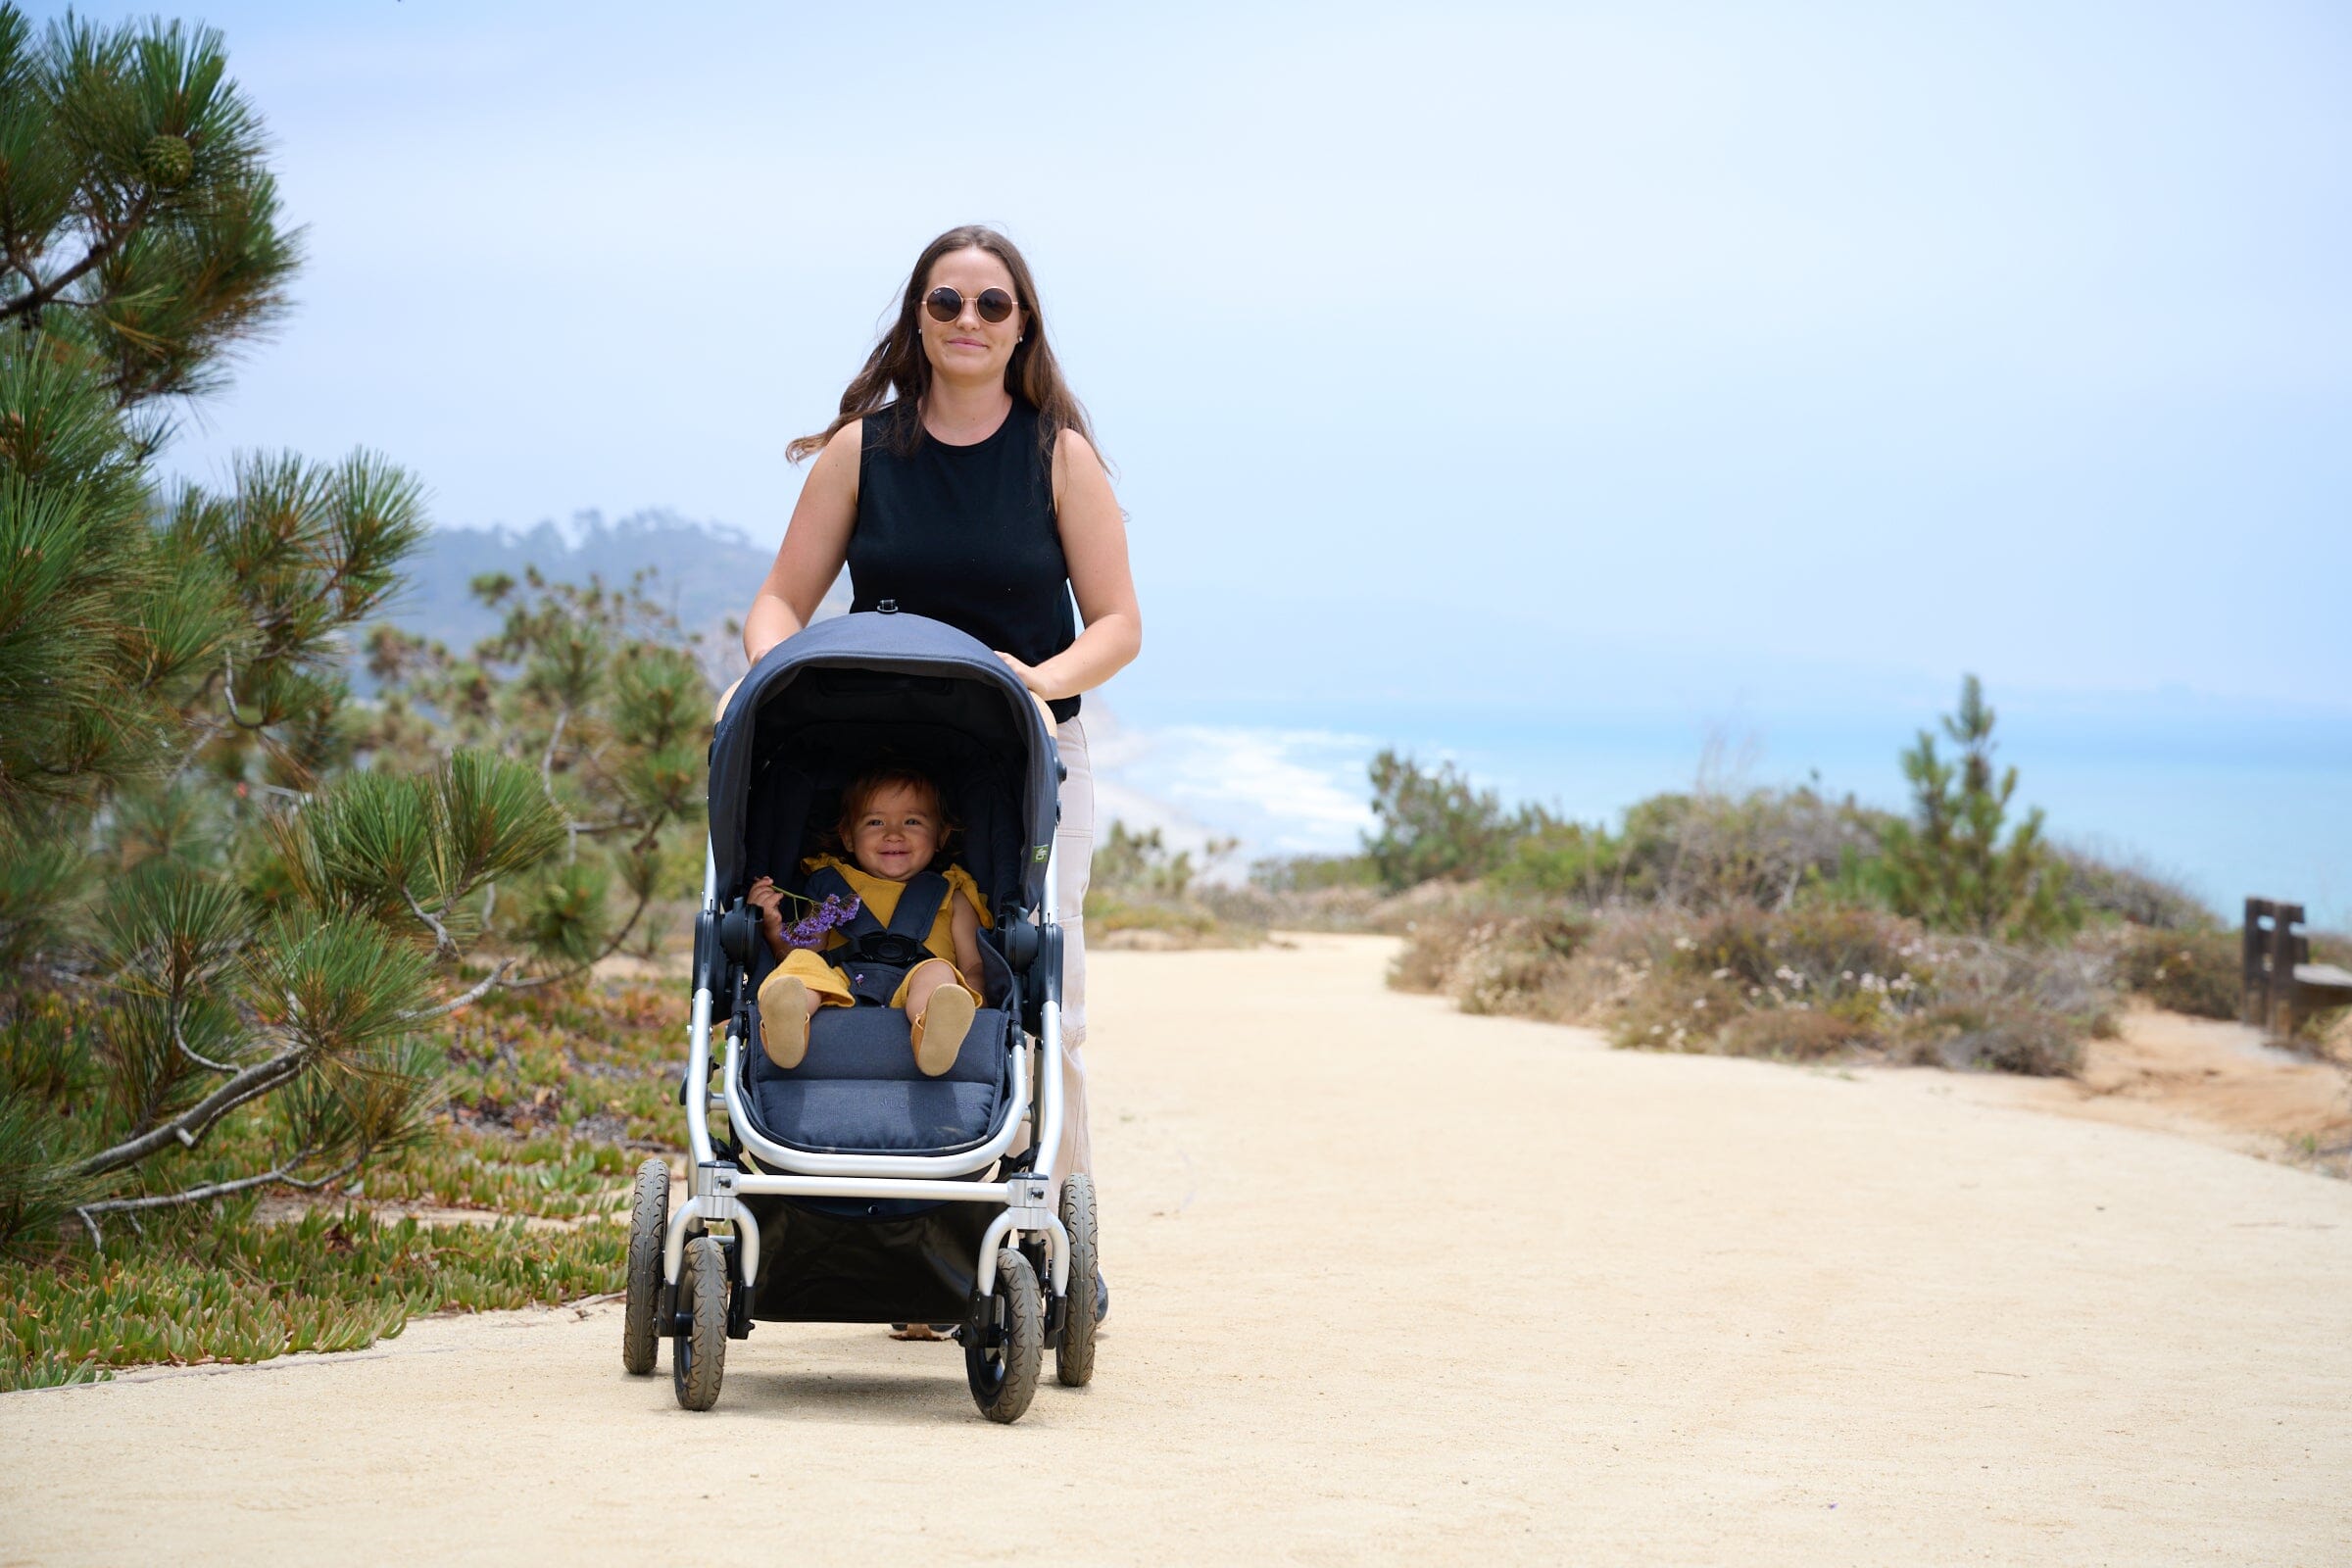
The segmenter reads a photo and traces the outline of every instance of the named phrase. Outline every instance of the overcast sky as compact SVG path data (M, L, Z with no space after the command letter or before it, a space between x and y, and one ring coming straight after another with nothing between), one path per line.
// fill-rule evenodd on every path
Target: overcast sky
M277 137L287 210L310 229L298 313L171 455L202 474L235 447L381 448L428 482L442 522L478 524L662 505L775 539L800 483L781 447L826 419L923 241L952 222L998 221L1030 253L1051 325L1121 479L1152 642L1120 688L1142 710L1379 710L1384 705L1638 707L1669 696L1903 707L1977 669L1994 688L2131 701L2278 699L2352 715L2352 12L2327 4L1966 4L1067 8L337 2L204 6Z

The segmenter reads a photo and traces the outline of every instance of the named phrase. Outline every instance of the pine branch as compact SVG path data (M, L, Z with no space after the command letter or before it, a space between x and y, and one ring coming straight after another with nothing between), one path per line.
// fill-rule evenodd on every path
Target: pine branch
M186 1041L182 1029L182 1011L181 999L174 995L170 1010L170 1019L172 1038L178 1050L192 1062L206 1069L222 1073L232 1073L236 1071L234 1064L216 1061L195 1051Z
M509 984L506 977L519 962L518 958L502 959L484 979L462 995L430 1007L412 1010L401 1014L403 1021L422 1022L457 1011L479 1000L493 989Z
M532 989L578 976L592 970L595 964L618 951L649 905L651 896L650 890L640 895L632 911L604 949L577 965L543 976L528 977L507 982L507 988L518 990Z
M306 1148L270 1170L251 1176L208 1184L175 1193L101 1200L77 1206L74 1211L89 1232L95 1250L103 1251L103 1234L94 1216L101 1213L122 1212L135 1216L139 1212L209 1200L271 1185L280 1185L312 1193L355 1174L367 1156L365 1150L333 1173L309 1180L291 1175L318 1151Z
M85 1158L73 1167L74 1175L85 1177L103 1174L134 1164L176 1141L192 1149L213 1124L230 1111L282 1086L301 1073L308 1054L299 1045L239 1071L194 1106L137 1136Z
M543 782L552 786L552 768L570 711L570 706L566 705L559 709L549 739L541 760L539 769Z
M0 320L38 312L53 301L63 289L101 264L144 222L151 199L143 193L135 200L118 227L103 228L81 260L43 285L36 280L26 293L0 303ZM24 270L24 262L18 261L19 270Z
M436 952L456 956L460 951L459 946L445 924L423 906L404 885L402 889L403 897L413 913L432 930L436 939Z

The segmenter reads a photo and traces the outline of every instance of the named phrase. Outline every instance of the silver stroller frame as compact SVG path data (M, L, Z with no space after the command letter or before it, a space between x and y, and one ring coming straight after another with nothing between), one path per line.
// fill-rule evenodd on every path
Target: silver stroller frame
M976 1292L985 1298L995 1292L998 1254L1035 1237L1048 1251L1052 1297L1067 1299L1070 1239L1055 1209L1055 1170L1063 1121L1059 987L1050 989L1041 1006L1042 1037L1034 1048L1025 1032L1015 1050L1012 1096L996 1136L969 1152L933 1155L820 1153L786 1148L760 1136L740 1101L743 1042L725 1035L721 1094L709 1094L713 998L707 985L698 984L692 1005L685 1101L692 1164L687 1200L669 1216L662 1252L662 1279L672 1294L679 1283L684 1248L691 1232L706 1231L722 1239L736 1287L750 1292L759 1274L760 1240L758 1222L739 1195L979 1202L1003 1205L982 1238L975 1268ZM1010 1152L1024 1125L1033 1124L1036 1155L1030 1170L1002 1181L952 1180L985 1169ZM709 1128L711 1110L725 1109L733 1136L768 1169L750 1173L716 1156ZM1041 914L1049 941L1059 925L1054 877L1057 850L1048 863ZM718 910L715 859L707 847L702 910L714 917ZM1093 1311L1092 1299L1070 1309Z
M1060 916L1055 886L1059 762L1050 716L992 651L946 624L884 608L811 624L765 654L737 687L710 743L710 817L682 1095L691 1162L686 1199L672 1210L669 1165L656 1156L639 1164L632 1200L622 1338L623 1370L648 1376L666 1338L679 1403L710 1410L720 1394L727 1341L747 1336L754 1321L865 1321L960 1315L966 1379L983 1416L1015 1422L1030 1403L1045 1349L1054 1350L1054 1380L1074 1389L1091 1381L1100 1285L1098 1212L1091 1178L1056 1168L1064 1127ZM927 1139L924 1127L840 1144L764 1122L767 1061L750 1028L757 921L746 901L753 855L768 865L798 858L816 781L787 758L800 746L819 765L846 749L938 748L976 793L965 804L999 933L980 948L992 982L1004 981L1003 1033L988 1037L991 1121L954 1120L954 1141ZM725 1112L727 1138L712 1137L715 1111Z

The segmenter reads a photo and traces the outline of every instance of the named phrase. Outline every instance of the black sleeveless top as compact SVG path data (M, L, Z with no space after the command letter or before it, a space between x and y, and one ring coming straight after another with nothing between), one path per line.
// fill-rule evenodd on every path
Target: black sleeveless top
M847 554L855 611L871 611L892 600L899 610L939 619L1029 664L1039 663L1069 648L1078 630L1055 515L1049 460L1039 447L1039 412L1018 397L998 431L973 446L949 446L920 431L913 454L902 458L888 444L900 421L920 418L911 403L898 402L864 417L858 507ZM1081 704L1075 695L1049 705L1057 722L1075 715Z

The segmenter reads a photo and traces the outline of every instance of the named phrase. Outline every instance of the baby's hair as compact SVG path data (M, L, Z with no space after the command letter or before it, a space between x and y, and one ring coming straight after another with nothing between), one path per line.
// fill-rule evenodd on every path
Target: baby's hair
M845 853L854 849L856 825L878 796L899 786L913 791L940 824L943 854L960 826L946 811L943 793L932 776L908 764L885 763L858 775L843 789L841 812L834 831Z

